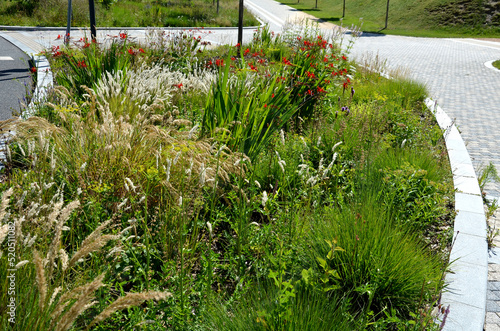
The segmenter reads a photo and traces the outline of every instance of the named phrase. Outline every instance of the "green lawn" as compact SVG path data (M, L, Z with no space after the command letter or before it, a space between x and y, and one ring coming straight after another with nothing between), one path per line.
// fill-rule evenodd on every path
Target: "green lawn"
M482 27L483 17L480 8L472 1L462 9L455 8L445 0L427 0L417 1L395 0L390 1L388 25L385 29L387 0L345 1L345 15L343 19L343 2L338 0L301 0L297 1L282 1L282 3L308 13L326 21L336 24L341 23L345 26L358 25L363 21L363 31L391 34L432 37L479 36L500 36L500 25L489 28Z
M219 13L217 13L217 5L211 0L197 0L183 1L179 0L167 1L154 1L148 0L138 1L120 0L106 6L104 1L96 3L96 20L98 26L121 27L153 26L158 27L172 26L177 27L198 27L237 26L238 18L238 0L220 0L219 7ZM49 26L67 26L67 1L59 0L6 1L1 0L0 5L0 22L4 25ZM73 26L89 26L89 18L88 0L73 0ZM244 26L255 26L260 23L245 10L244 17Z

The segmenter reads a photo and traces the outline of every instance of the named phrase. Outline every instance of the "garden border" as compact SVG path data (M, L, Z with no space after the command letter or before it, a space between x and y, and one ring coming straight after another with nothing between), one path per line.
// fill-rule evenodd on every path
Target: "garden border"
M446 289L441 296L441 302L445 308L449 308L449 313L445 315L445 322L443 330L451 331L462 330L470 331L475 330L482 331L486 312L486 296L488 267L487 232L486 221L481 193L473 165L464 142L452 119L431 99L426 99L425 103L434 115L442 130L448 153L454 181L455 193L455 207L457 214L454 224L454 242L449 259L452 263L450 268L454 273L448 272L445 277ZM30 116L34 103L42 101L45 97L48 90L52 85L53 78L48 61L44 56L39 56L30 48L19 41L5 34L0 31L0 36L4 38L29 55L34 57L37 65L37 84L32 101L29 106L26 114ZM49 30L50 28L24 28L25 31L34 30ZM129 28L123 30L134 30Z

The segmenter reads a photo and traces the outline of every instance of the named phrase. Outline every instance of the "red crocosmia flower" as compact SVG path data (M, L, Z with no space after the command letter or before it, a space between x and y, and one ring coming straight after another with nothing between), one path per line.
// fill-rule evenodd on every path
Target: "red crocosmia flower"
M240 47L240 43L238 43L234 46L236 47Z
M272 98L276 97L275 96L274 92L272 95Z
M343 88L346 89L348 86L348 82L344 82L343 84Z
M84 60L80 61L77 63L78 68L79 67L83 67L82 68L88 67L87 66Z
M326 90L321 87L318 86L317 91L321 93L326 93Z
M176 87L180 89L183 87L183 84L181 83L177 84L175 84Z
M31 67L30 71L33 73L36 73L37 72L37 68L35 67Z
M121 39L126 39L127 37L127 33L120 33L119 36Z
M258 54L260 53L256 52L252 54L252 57L256 57L260 55Z
M56 38L56 40L62 39L60 38L63 37L59 34L58 35Z
M264 108L267 108L267 104L264 104Z
M135 55L135 53L133 49L128 49L128 53L131 55Z
M231 58L232 61L235 61L236 59L233 55Z
M87 42L85 42L85 45L84 43L83 48L88 48L91 44Z
M145 52L141 47L139 50L140 53L145 53Z
M210 60L207 65L210 66L214 65L212 64L214 63Z
M224 64L224 60L222 59L217 59L216 62L216 66L223 66Z
M306 94L311 95L313 95L313 93L309 88L308 91L307 90Z
M343 54L342 58L345 62L347 59Z
M250 50L247 48L244 52L244 56L246 56L249 52L250 54Z

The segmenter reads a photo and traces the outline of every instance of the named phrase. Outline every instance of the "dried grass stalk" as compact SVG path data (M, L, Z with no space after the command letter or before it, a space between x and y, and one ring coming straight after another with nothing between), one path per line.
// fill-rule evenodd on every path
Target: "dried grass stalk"
M39 305L40 313L44 311L47 292L47 283L45 275L45 271L43 265L42 260L39 255L38 251L34 250L33 254L33 258L35 266L36 272L36 279L38 287L39 295Z
M61 331L68 330L79 315L87 309L91 303L94 296L94 292L105 284L101 281L103 281L105 274L103 273L97 277L94 281L86 285L81 287L81 293L78 297L77 300L68 310L62 317L60 322L57 322L55 319L52 321L53 327L56 322L55 331Z
M140 305L145 301L153 299L158 301L159 300L163 300L167 298L172 296L172 294L168 292L148 291L150 292L132 293L128 293L123 297L119 298L111 304L103 311L97 316L93 320L88 326L87 329L96 324L106 319L111 316L114 312L134 306Z
M95 240L84 245L75 253L71 259L68 264L68 268L73 266L77 261L86 256L90 253L98 250L105 246L109 241L118 239L121 237L118 235L104 235L95 239Z

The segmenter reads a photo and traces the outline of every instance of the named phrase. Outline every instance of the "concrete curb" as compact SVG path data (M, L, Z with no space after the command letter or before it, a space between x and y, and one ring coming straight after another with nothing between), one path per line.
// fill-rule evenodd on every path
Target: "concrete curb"
M151 29L168 30L231 30L239 28L236 26L234 27L97 27L97 31L102 30L145 30ZM8 26L0 25L0 31L4 30L11 31L61 31L66 32L66 27L41 27L19 26ZM78 30L90 30L90 27L71 27L71 31ZM248 27L243 27L244 30L255 30L260 26L250 26Z
M490 60L492 61L485 62L484 65L488 68L493 70L499 73L500 73L500 69L497 69L497 68L493 66L493 62L497 61L495 60Z
M453 175L455 190L455 207L457 214L454 224L454 243L450 255L450 270L445 277L445 289L442 294L441 302L445 307L449 307L449 311L443 330L448 331L466 330L471 331L482 331L486 312L486 301L488 270L487 228L481 192L472 162L460 133L448 115L430 99L426 99L426 105L434 114L439 125L443 131Z

